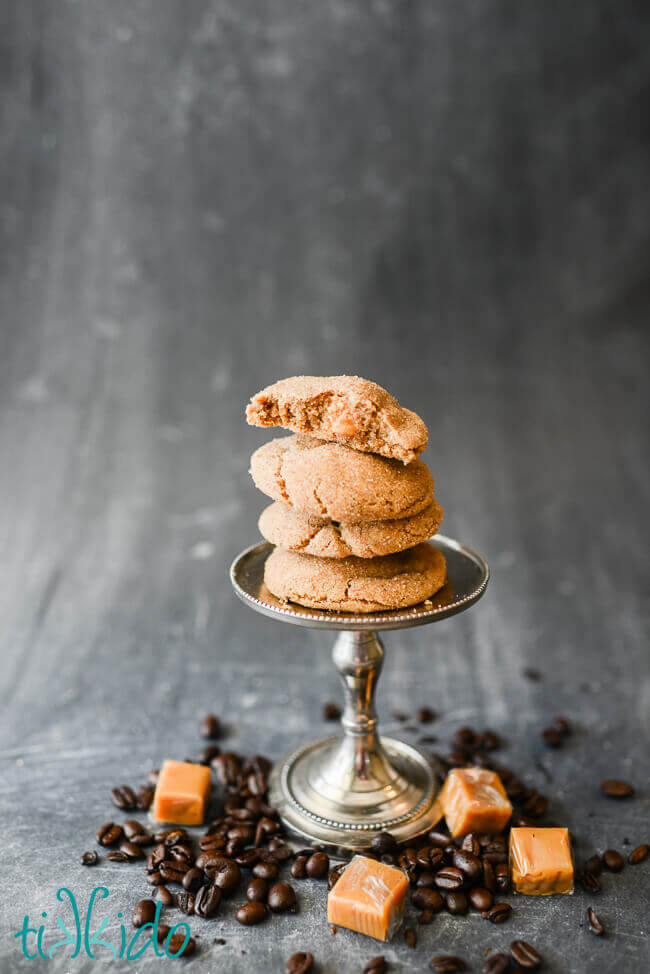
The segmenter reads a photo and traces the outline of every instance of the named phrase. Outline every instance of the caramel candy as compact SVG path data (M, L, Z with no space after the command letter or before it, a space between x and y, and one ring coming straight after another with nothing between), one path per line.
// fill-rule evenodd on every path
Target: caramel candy
M497 833L505 827L512 813L512 808L499 777L495 772L481 767L451 769L440 794L440 799L449 830L453 836L460 836L474 831L482 833Z
M350 929L382 941L390 939L399 927L404 909L408 880L402 870L362 856L355 856L346 868L328 896L328 921L332 924Z
M572 891L574 874L568 829L564 828L519 827L510 829L510 867L513 887L517 892L532 895L546 895L560 893L568 893Z
M181 825L198 825L203 823L211 782L210 769L202 765L171 760L166 760L161 768L155 790L151 814L156 821Z

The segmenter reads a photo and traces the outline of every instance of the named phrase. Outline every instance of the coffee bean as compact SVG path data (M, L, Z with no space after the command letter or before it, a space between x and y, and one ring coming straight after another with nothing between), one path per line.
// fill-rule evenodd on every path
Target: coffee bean
M415 949L417 942L417 935L415 930L413 927L405 928L404 934L404 938L405 942L410 948Z
M307 974L312 970L314 959L312 953L297 952L290 957L287 962L285 968L285 974Z
M586 869L580 872L579 877L584 887L588 892L597 893L601 891L602 887L598 879Z
M453 974L453 972L466 971L466 964L462 959L456 956L446 955L440 955L433 958L429 964L430 968L438 974Z
M180 885L185 875L189 868L187 864L175 860L167 859L161 863L158 871L165 883L176 883Z
M241 868L250 869L259 861L260 855L260 850L254 849L245 849L235 855L234 860Z
M292 864L290 871L292 877L296 879L303 879L307 877L306 868L306 864L309 858L307 855L298 855Z
M428 845L418 850L416 854L416 863L425 869L430 870L436 870L443 864L444 853L442 849Z
M244 925L255 925L264 921L267 917L268 913L266 905L262 903L253 901L255 902L248 902L239 908L236 913L236 918L238 922Z
M328 702L322 706L322 716L324 721L337 721L341 716L342 712L340 707L336 703Z
M496 881L494 868L492 864L488 862L483 862L483 880L482 878L483 885L487 890L493 893L496 889Z
M183 956L189 956L195 952L196 946L195 940L191 936L186 940L186 935L180 932L172 934L166 941L167 950L170 957Z
M164 886L159 886L157 890L156 897L164 906L169 907L173 906L175 901L172 893Z
M119 850L110 851L106 856L107 861L125 863L130 861L129 857L126 853Z
M619 873L624 867L624 859L617 850L609 849L603 853L602 858L603 864L610 872Z
M160 872L156 870L148 873L145 878L147 883L154 886L158 886L162 885L165 881L162 876Z
M346 867L346 863L342 863L330 869L327 879L327 883L328 891L331 891L342 874Z
M542 817L546 812L548 808L548 798L538 792L533 788L528 794L523 807L525 814L535 819Z
M281 862L287 861L293 854L291 849L288 845L278 838L273 838L268 844L269 851L272 852L274 858Z
M516 940L511 943L510 947L511 955L520 968L527 970L537 970L542 966L543 960L542 956L528 943L522 940Z
M447 834L443 832L435 830L431 830L428 834L428 839L431 845L443 849L447 848L451 841L451 837Z
M199 730L202 738L210 740L217 740L221 735L221 727L220 722L217 716L213 714L207 714L201 721Z
M135 861L145 857L141 847L132 842L126 841L122 841L119 847L120 851L126 855L129 861Z
M441 894L436 890L428 888L419 888L414 890L411 896L412 903L418 908L424 910L429 910L433 912L437 912L441 910L444 902Z
M228 896L232 894L239 885L241 881L241 871L239 867L235 862L229 861L224 861L217 868L211 877L216 885L221 889L223 896Z
M434 721L436 717L436 713L430 707L425 706L420 708L419 708L416 714L417 720L421 723L426 724L430 723Z
M183 890L176 895L176 904L183 913L187 915L193 915L195 908L195 900L193 894L187 891Z
M166 939L171 929L169 925L162 923L157 924L157 940L160 942L164 942Z
M98 855L96 851L91 851L89 852L84 852L81 857L80 861L83 866L95 866L99 861Z
M120 826L112 822L109 822L104 824L98 829L96 838L98 843L104 847L108 847L116 844L123 837L123 830Z
M196 867L192 867L185 874L182 879L182 885L185 890L191 892L196 892L205 882L205 875L201 869Z
M145 785L138 788L136 803L137 808L142 811L148 811L152 803L154 794L154 787L150 785Z
M601 792L606 796L612 798L619 799L630 798L634 793L634 789L632 785L626 781L615 779L609 779L602 782L600 786Z
M213 759L219 755L220 749L216 744L210 744L203 747L199 755L198 763L209 767Z
M592 907L587 908L587 917L590 931L599 936L603 936L605 931L602 924Z
M279 864L274 861L260 861L252 866L252 872L253 876L270 881L276 879L279 874Z
M323 878L329 873L329 857L324 852L315 852L310 856L305 865L305 870L308 877L315 878Z
M246 889L246 896L249 902L266 902L266 898L268 890L268 884L266 880L258 878L256 878L250 881Z
M112 802L121 810L129 811L137 807L137 800L136 795L132 788L126 785L114 787L111 791Z
M386 974L389 968L384 956L380 955L370 960L363 968L363 974Z
M275 883L270 889L268 893L267 902L269 907L274 913L291 912L296 912L297 908L296 894L292 886L288 882L281 881Z
M461 849L471 853L475 856L480 856L481 850L481 846L478 837L475 833L469 833L462 838Z
M388 832L380 832L373 836L371 843L371 847L378 855L391 854L397 850L397 843L393 835Z
M453 853L452 861L454 866L462 872L471 881L476 881L482 876L483 868L481 860L471 852L461 849Z
M497 924L505 922L509 917L512 911L511 907L508 903L501 902L495 904L482 914L487 919L492 923Z
M474 887L469 892L469 901L474 908L482 912L489 910L493 904L494 900L492 893L487 889L483 887Z
M503 863L500 863L495 866L495 878L496 888L501 892L505 892L509 890L510 886L510 878L507 864Z
M459 889L463 886L465 878L461 870L454 866L447 866L440 869L435 875L435 884L439 889L448 890L455 890Z
M457 891L451 891L445 895L445 902L448 912L453 915L465 915L468 910L468 900L464 893Z
M134 927L138 928L147 923L153 923L156 912L156 905L154 901L150 899L144 899L139 901L133 911L132 918L132 923Z
M511 959L509 955L502 953L498 953L492 955L486 959L481 970L483 974L507 974L511 969Z
M596 876L600 875L602 868L602 861L599 855L595 854L585 861L584 869L593 875Z
M136 836L146 834L146 831L140 822L133 820L127 820L122 824L123 831L127 839L131 840Z
M235 786L241 769L241 765L237 755L231 752L221 752L210 764L215 770L222 784L226 786Z
M216 914L220 903L222 894L220 889L213 883L202 885L195 894L194 899L194 910L195 914L204 919L210 918Z
M572 730L571 726L569 722L564 716L559 716L554 718L552 726L556 730L563 736L565 737L570 735Z
M645 860L650 852L650 845L646 844L641 844L634 849L628 856L628 863L632 865L639 864Z

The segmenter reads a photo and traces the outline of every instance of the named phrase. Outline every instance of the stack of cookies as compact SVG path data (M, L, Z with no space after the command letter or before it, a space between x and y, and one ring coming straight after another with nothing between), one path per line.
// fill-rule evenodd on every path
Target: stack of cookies
M247 419L250 425L287 428L296 435L275 439L258 449L251 458L251 474L257 487L274 501L263 511L258 525L263 536L277 547L266 560L265 585L275 597L313 608L345 612L364 613L408 607L430 598L445 583L446 567L442 554L425 541L437 532L444 512L434 498L434 483L428 468L418 457L427 445L428 431L420 417L406 409L378 385L355 376L318 377L299 376L280 381L256 394L247 407Z

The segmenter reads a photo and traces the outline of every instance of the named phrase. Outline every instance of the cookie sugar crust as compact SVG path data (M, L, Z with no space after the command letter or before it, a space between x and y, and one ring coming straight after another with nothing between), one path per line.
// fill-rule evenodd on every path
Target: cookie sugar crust
M430 472L422 461L416 460L405 467L397 461L311 438L294 435L275 439L259 448L251 457L250 472L257 487L274 500L286 503L307 514L341 522L364 522L407 517L423 511L433 500L434 486Z
M353 556L368 558L386 555L411 548L433 536L439 529L443 515L443 508L435 500L420 513L410 517L381 521L351 523L335 522L301 512L284 503L274 502L263 511L259 520L259 530L267 541L286 550L297 551L318 557L341 558Z
M425 449L428 439L428 428L417 414L403 407L382 387L361 377L344 375L331 377L297 376L284 379L258 392L247 405L246 416L249 424L264 427L282 427L297 433L340 443L361 451L374 453L409 464Z
M265 585L278 598L312 608L346 612L367 613L408 607L419 603L430 597L444 585L446 577L446 566L444 556L432 544L424 543L405 552L372 559L351 558L337 559L321 558L276 548L267 559L265 566Z

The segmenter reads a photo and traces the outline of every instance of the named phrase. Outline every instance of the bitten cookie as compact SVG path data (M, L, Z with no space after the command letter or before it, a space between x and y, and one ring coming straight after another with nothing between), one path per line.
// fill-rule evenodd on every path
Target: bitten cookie
M445 559L432 544L424 543L405 552L372 559L355 558L326 559L276 548L267 559L265 567L265 582L268 589L278 598L316 609L363 613L403 608L414 605L430 597L444 585L446 574Z
M317 377L312 376L297 376L282 380L258 392L251 400L246 411L248 424L265 427L279 426L297 433L312 436L322 440L339 442L355 449L410 463L425 449L428 439L427 427L418 415L400 405L386 390L374 383L356 376Z
M259 520L259 529L265 539L284 549L327 558L343 558L353 556L368 558L385 555L411 548L433 536L439 529L443 515L443 508L434 500L420 513L410 517L390 520L354 523L334 522L298 511L284 503L276 502L265 508Z
M418 513L431 504L434 494L433 480L425 464L417 459L405 468L397 461L357 451L341 445L300 436L290 436L273 440L259 448L252 456L250 472L257 487L271 498L288 504L308 514L336 521L353 522L373 521L407 517Z

